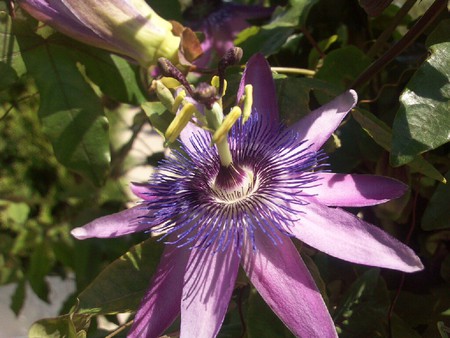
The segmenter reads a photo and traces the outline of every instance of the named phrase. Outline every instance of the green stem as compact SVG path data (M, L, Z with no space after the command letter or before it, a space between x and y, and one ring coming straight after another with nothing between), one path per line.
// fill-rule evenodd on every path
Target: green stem
M284 73L301 75L310 76L314 76L316 72L312 70L301 68L280 67L271 67L271 70L275 71L279 73Z

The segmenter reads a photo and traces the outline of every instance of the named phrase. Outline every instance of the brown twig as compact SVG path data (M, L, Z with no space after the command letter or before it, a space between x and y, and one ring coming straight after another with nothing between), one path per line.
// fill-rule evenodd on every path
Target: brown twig
M423 32L437 17L447 6L448 0L436 0L428 9L425 13L403 37L383 55L369 66L350 86L350 88L356 88L360 87L370 80L391 62L416 40Z

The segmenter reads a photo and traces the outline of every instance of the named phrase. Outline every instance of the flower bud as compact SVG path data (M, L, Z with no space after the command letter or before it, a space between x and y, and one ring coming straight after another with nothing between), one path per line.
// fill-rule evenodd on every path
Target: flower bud
M172 34L172 24L159 16L148 6L144 0L47 0L19 0L20 6L35 18L51 26L57 30L75 39L88 44L105 49L132 59L145 67L156 64L158 57L165 57L175 62L178 62L178 50L181 39Z

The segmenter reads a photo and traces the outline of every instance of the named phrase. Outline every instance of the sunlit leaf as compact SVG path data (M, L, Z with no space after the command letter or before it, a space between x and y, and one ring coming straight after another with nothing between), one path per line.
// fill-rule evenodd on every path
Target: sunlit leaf
M64 315L59 317L43 319L33 323L28 332L28 337L51 338L83 338L87 337L87 328L89 321L89 316L73 315Z
M26 71L24 63L21 56L19 46L16 40L12 31L12 22L10 17L6 11L0 11L0 35L1 39L0 50L0 60L2 65L0 69L1 78L0 81L0 89L2 89L5 82L7 82L8 77L10 82L11 77L23 75ZM14 75L12 74L3 78L6 75L5 70L9 72L14 72ZM10 66L7 68L5 66Z
M400 98L401 105L394 120L391 159L391 163L395 166L403 165L413 160L417 155L438 147L450 141L450 116L449 111L450 101L450 50L450 19L441 23L437 34L445 34L445 36L432 36L431 42L446 41L429 45L430 56L416 72L407 85Z
M372 114L362 109L353 109L352 115L365 131L372 137L374 141L386 150L390 152L391 148L392 131L387 125ZM421 156L419 154L408 164L412 169L438 181L445 182L445 178L440 173L440 172Z
M273 15L273 21L269 24L265 27L269 29L276 27L288 27L305 26L308 16L309 12L314 5L319 1L317 0L290 0L287 9L278 8Z
M75 61L68 50L51 39L44 39L29 30L24 29L25 24L16 20L17 30L16 34L28 71L35 80L41 97L39 112L44 131L51 140L56 157L65 166L80 173L97 185L102 185L108 169L110 160L108 126L100 100L80 72Z

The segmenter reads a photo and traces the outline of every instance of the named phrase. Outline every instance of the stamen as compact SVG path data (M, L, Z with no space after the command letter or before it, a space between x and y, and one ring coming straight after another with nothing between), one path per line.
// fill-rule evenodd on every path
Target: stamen
M236 122L240 117L242 113L241 109L237 106L235 106L231 111L224 119L222 123L218 129L215 132L212 138L212 143L217 143L221 142L224 138L228 136L228 133Z
M194 105L190 103L186 103L181 110L175 117L167 129L165 135L166 140L166 144L173 143L177 138L183 129L184 129L191 119L196 109Z

